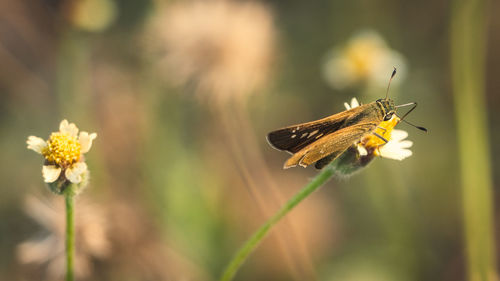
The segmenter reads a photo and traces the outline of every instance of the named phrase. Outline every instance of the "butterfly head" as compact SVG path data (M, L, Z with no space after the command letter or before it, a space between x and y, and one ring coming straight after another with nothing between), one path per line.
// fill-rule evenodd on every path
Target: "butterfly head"
M396 109L394 102L392 99L380 99L376 101L379 105L383 112L384 117L384 121L386 121L390 120L395 113Z

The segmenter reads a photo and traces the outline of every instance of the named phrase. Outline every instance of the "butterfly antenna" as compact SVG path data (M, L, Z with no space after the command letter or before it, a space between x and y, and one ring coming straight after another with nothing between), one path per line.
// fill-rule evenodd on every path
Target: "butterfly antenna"
M429 131L426 128L419 126L413 124L403 119L399 120L402 121L409 125L410 125L418 129L427 133Z
M391 75L388 85L387 89L386 94L385 100L387 100L388 96L388 94L391 82L393 78L396 74L396 70L397 70L395 66L394 69Z
M413 102L405 104L397 106L395 108L402 107L413 105L413 107L407 112L402 116L396 115L400 120L400 122L402 121L409 125L410 125L422 131L427 132L427 129L423 127L415 125L405 120L406 117L417 107L417 103L416 102Z

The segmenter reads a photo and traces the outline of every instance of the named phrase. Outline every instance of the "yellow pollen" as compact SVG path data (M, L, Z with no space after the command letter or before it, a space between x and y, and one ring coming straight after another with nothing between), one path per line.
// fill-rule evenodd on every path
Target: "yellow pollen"
M55 163L59 166L66 167L78 161L80 157L80 152L81 146L76 137L72 136L67 133L56 132L52 133L47 143L47 147L41 152L47 160L52 163Z

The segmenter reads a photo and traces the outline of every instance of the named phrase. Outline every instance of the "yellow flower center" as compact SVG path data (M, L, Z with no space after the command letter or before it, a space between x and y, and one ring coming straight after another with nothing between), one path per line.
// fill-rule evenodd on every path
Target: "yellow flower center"
M370 70L373 66L376 60L380 55L381 51L378 42L373 42L370 40L364 39L351 44L352 45L347 48L346 53L347 57L352 64L355 75L358 79L364 79L370 74Z
M50 162L55 163L60 166L66 167L78 161L80 157L80 152L81 146L76 137L77 136L72 136L67 133L56 132L51 134L50 138L47 142L47 146L42 152L45 158Z
M375 130L374 132L382 137L388 141L390 140L392 131L397 124L398 124L400 119L395 116L389 120L381 122ZM379 154L378 148L387 143L379 137L374 134L370 134L363 138L360 143L368 151L373 151L374 154L378 156Z

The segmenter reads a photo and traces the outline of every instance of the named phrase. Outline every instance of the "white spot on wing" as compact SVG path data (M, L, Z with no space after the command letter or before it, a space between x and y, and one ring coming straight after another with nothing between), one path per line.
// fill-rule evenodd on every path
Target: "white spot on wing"
M309 133L305 133L303 134L302 134L300 138L303 138L307 136L308 134Z
M291 136L291 138L295 138L297 136L295 134Z
M316 138L317 139L324 135L322 132L321 134L317 135Z
M312 132L309 134L309 137L311 137L320 131L318 130L316 130Z

